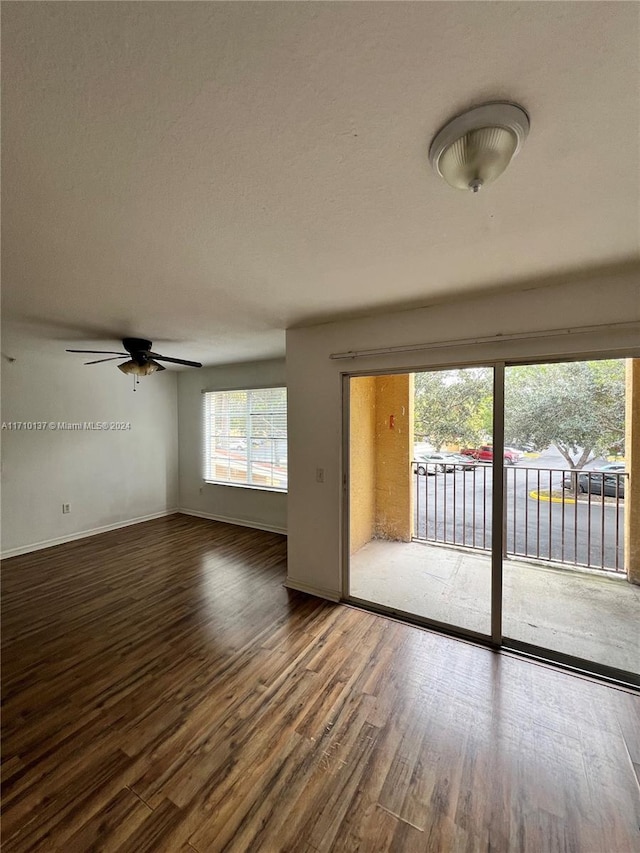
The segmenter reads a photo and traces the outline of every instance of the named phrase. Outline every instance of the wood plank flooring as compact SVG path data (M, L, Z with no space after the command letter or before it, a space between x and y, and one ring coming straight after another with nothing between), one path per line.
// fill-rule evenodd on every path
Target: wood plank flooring
M161 851L165 853L379 851L450 853L636 853L640 848L640 699L637 695L370 614L284 590L286 545L282 536L177 515L12 559L3 564L3 850L8 851Z

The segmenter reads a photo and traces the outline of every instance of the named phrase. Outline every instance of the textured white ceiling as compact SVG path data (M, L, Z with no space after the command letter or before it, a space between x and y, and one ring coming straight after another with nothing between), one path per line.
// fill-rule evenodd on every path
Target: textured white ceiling
M150 337L161 351L214 363L282 355L285 327L350 313L368 313L389 306L421 305L477 290L638 259L638 5L634 3L531 2L287 3L6 2L2 8L3 75L3 318L26 324L44 338L71 344L110 342L127 333ZM455 112L488 99L516 100L529 111L533 128L523 150L499 182L475 196L450 189L430 172L426 155L431 136Z

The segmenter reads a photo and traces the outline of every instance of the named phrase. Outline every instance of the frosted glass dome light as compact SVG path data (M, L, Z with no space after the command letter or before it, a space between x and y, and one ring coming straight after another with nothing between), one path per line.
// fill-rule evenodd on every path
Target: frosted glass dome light
M499 177L519 151L529 131L530 124L527 114L520 106L505 102L495 102L476 107L452 119L434 137L429 150L429 160L435 172L454 188L476 192Z
M142 363L131 360L118 365L117 368L126 374L132 374L136 376L144 376L151 375L159 369L159 365L151 360L148 360Z

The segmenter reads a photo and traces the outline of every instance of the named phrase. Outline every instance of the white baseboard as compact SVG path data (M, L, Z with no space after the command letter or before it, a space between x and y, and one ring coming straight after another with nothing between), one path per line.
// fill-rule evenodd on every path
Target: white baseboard
M180 508L176 511L183 514L214 521L246 527L280 534L287 536L287 529L271 525L269 525L244 519L233 518L184 508Z
M40 550L73 541L92 536L170 515L176 514L180 510L176 509L171 509L159 512L124 521L117 522L99 527L66 535L43 541L7 550L2 552L1 558L4 559Z
M302 592L335 602L339 602L341 600L341 596L333 590L316 587L297 581L291 578L287 578L284 585L287 588Z

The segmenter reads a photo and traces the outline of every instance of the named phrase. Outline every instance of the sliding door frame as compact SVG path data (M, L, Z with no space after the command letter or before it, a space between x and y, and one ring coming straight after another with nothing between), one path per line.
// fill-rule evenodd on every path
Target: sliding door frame
M508 652L622 686L640 687L640 675L603 664L509 638L503 634L503 550L506 509L504 498L504 437L505 371L507 367L531 364L640 357L640 352L614 351L610 354L593 353L545 358L540 356L499 361L478 360L439 365L400 367L372 370L345 371L341 373L342 391L342 479L341 502L342 531L341 552L342 601L378 613L464 640L470 640L498 651ZM491 595L490 634L485 634L358 598L349 594L350 549L350 383L352 378L443 371L470 367L485 367L493 369L493 463L491 578Z
M491 569L491 585L490 594L491 610L489 631L485 633L447 623L353 596L349 592L350 546L350 382L352 378L407 374L421 372L436 372L473 367L484 367L492 370L494 398L493 407L493 436L495 448L496 376L500 376L499 381L504 383L504 363L482 361L469 364L457 364L446 366L353 371L342 373L342 491L341 498L342 532L341 555L342 601L422 627L433 629L448 635L470 640L494 648L499 648L501 644L499 629L493 618L495 589L495 579L501 584L502 576L502 553L503 527L501 514L496 533L494 506L496 502L495 492L498 491L501 502L503 493L503 472L495 453L492 465L494 484L494 496L492 500L492 548L490 553ZM499 374L497 369L501 364L503 368ZM502 390L499 399L504 397Z
M502 642L503 567L504 512L505 508L504 495L504 394L505 362L498 362L493 365L493 413L492 434L493 440L492 481L492 520L491 579L491 605L490 612L492 645L500 646Z

